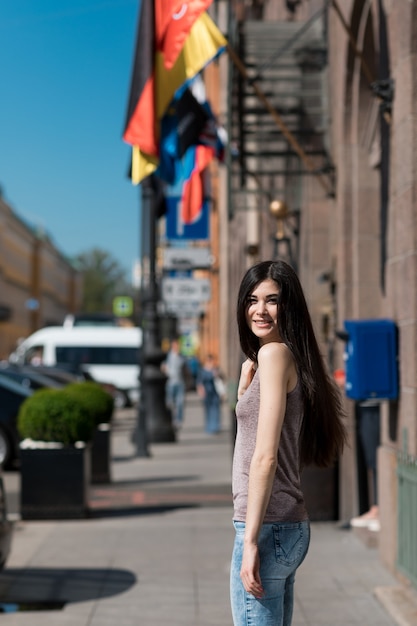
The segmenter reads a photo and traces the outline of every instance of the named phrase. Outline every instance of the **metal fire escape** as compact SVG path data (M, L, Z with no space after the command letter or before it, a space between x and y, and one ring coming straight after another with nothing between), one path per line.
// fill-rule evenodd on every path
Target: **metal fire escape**
M328 189L328 196L333 194L333 169L328 148L328 136L329 126L327 96L327 51L324 12L304 23L297 21L274 22L266 21L244 21L235 25L232 43L234 50L246 69L246 77L233 66L231 71L229 132L231 149L230 172L230 199L233 212L247 208L248 194L260 192L270 200L277 198L284 199L293 206L300 203L303 176L308 175L317 175ZM283 122L281 128L256 94L253 87L254 82Z

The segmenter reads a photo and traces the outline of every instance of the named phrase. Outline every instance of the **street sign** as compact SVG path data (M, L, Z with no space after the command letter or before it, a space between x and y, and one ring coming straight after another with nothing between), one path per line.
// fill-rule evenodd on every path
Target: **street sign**
M133 311L133 298L126 296L120 296L113 299L113 314L120 317L132 315Z
M164 303L168 312L180 318L193 318L197 317L204 312L204 305L200 302L195 302L179 301L171 300Z
M181 212L181 197L166 196L166 202L167 209L166 218L166 236L168 240L198 240L207 241L209 238L209 205L207 200L203 201L201 212L193 222L189 223L183 223Z
M177 248L172 247L163 249L163 265L166 270L179 270L194 269L209 268L211 265L211 252L209 248L197 247Z
M162 281L162 298L167 303L171 301L206 302L210 300L211 295L210 280L208 279L184 278L164 278Z

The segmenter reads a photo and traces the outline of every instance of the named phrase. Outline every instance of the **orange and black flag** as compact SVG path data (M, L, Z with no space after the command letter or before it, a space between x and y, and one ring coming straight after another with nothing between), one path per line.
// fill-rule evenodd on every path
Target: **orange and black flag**
M192 0L188 2L180 2L176 0L141 0L130 92L123 139L132 146L132 182L137 184L157 168L159 159L160 122L177 90L192 79L211 61L224 50L227 42L205 10L213 0Z

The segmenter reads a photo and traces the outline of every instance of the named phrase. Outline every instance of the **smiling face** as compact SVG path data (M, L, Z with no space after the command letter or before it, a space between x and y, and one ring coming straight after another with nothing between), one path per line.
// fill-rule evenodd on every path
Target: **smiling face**
M259 340L260 345L273 341L281 341L278 326L278 312L279 288L275 281L271 279L267 279L258 284L249 296L246 312L246 320L250 329Z

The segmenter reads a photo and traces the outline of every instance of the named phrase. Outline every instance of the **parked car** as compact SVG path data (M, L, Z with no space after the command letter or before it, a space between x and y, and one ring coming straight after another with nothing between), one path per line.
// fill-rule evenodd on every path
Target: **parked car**
M0 470L0 570L4 568L11 549L13 530L13 525L7 518L7 502L3 478Z
M80 371L74 371L69 368L41 365L28 365L23 368L27 368L51 379L62 385L71 384L75 382L82 382L86 380L90 380L90 376Z
M61 388L68 384L79 382L88 381L97 382L89 372L65 367L59 367L40 365L18 365L4 361L0 363L0 373L33 390L44 388ZM126 406L126 401L125 394L112 384L99 382L98 384L108 392L114 399L114 404L115 408L121 408Z
M6 469L11 467L19 457L19 436L17 430L17 414L22 403L25 399L33 394L33 390L7 377L0 373L0 466Z
M28 388L35 390L43 388L62 388L66 383L58 381L40 371L36 368L31 366L19 366L10 364L7 362L0 362L0 374L1 374Z
M114 404L115 408L121 408L126 406L126 401L125 394L119 390L116 386L110 383L99 382L88 372L76 368L72 369L63 366L59 367L41 365L39 366L25 366L23 369L29 368L55 381L64 385L76 382L90 381L98 384L110 394L114 399Z

